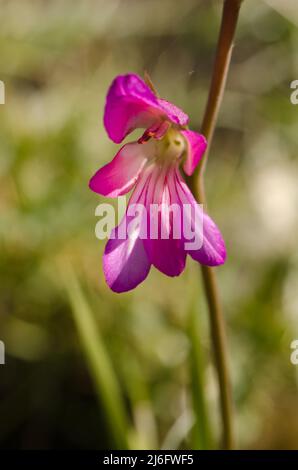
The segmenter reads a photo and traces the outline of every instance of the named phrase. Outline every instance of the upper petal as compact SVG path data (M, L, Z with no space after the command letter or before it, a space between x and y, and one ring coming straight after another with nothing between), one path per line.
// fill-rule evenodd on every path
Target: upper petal
M89 186L91 190L107 197L117 197L130 191L135 184L143 168L153 151L153 143L149 142L144 144L133 142L123 146L111 162L107 164L97 171L90 181Z
M187 156L183 166L185 173L190 176L192 174L198 163L201 159L205 151L207 146L207 142L204 136L193 131L189 130L182 130L181 132L185 138L187 143Z
M178 125L183 126L187 125L189 119L187 114L175 105L172 103L164 99L157 99L157 101L162 111L163 110L166 114L168 119L172 122Z
M137 128L147 128L165 120L168 120L176 124L182 125L186 125L189 117L181 110L167 101L157 98L145 82L138 76L134 74L129 74L116 77L109 90L107 96L104 117L104 125L109 136L114 142L119 143L132 131Z

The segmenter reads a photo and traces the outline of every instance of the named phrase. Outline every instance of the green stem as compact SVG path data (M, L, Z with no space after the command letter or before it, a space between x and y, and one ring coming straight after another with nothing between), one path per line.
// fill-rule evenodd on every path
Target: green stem
M214 268L206 266L201 266L204 287L210 313L211 333L220 392L220 400L223 431L223 447L226 449L231 449L235 447L232 411L232 401L231 390L228 367L225 327L223 313L221 305L218 287ZM206 109L204 115L201 131L208 141L208 150L210 149L211 143L215 128L219 111L223 96L228 72L233 48L233 40L235 33L241 2L243 0L225 0L224 2L221 25L217 47L211 83ZM208 156L208 151L205 155L190 181L190 185L195 196L200 203L206 205L206 198L204 184L204 174Z
M83 293L80 285L70 265L65 271L64 280L65 285L69 298L75 324L87 361L97 394L105 412L107 423L116 449L129 449L129 443L127 437L129 430L128 419L116 377L97 324Z

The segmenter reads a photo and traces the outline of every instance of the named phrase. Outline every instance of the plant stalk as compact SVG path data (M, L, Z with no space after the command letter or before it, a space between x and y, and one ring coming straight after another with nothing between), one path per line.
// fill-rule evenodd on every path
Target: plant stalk
M204 176L208 155L216 125L218 115L223 96L233 48L233 43L240 7L242 0L225 0L224 3L220 31L217 46L212 78L206 107L202 124L201 131L208 141L208 149L193 175L190 181L191 188L197 200L206 206L206 197L204 183ZM210 315L211 333L219 385L221 413L223 430L222 445L224 449L231 449L235 448L232 396L229 375L225 327L224 319L216 276L214 268L207 266L201 266L204 288L207 300Z

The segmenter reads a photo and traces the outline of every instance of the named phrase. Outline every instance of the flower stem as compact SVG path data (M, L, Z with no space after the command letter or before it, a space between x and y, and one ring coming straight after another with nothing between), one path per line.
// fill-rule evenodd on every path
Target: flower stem
M233 449L235 445L234 436L232 412L232 400L228 366L225 327L223 313L221 305L217 281L214 268L206 266L202 266L202 277L210 315L211 331L216 366L217 370L220 393L220 400L223 429L223 435L222 444L225 449ZM224 91L232 53L233 45L233 40L236 28L241 2L243 0L225 0L224 3L221 24L216 53L212 77L208 98L203 120L201 131L208 141L208 150L210 148ZM200 203L206 205L206 198L204 184L204 174L208 156L208 151L198 166L190 181L190 185L195 196Z

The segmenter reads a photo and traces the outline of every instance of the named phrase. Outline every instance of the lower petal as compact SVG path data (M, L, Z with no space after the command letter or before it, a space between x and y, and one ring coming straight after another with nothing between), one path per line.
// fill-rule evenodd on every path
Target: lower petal
M224 241L222 236L218 228L212 219L208 215L204 213L203 220L203 244L201 248L197 250L189 250L188 252L191 257L195 260L199 262L204 265L213 266L217 266L225 263L226 257L226 250Z
M136 203L140 204L144 204L148 183L148 173L145 172L134 191L128 205L127 212L119 226L114 229L106 246L103 258L103 268L106 281L110 288L115 292L119 293L128 291L133 289L145 279L150 271L151 263L146 252L143 241L139 236L143 228L142 220L139 227L135 227L133 232L128 235L127 228L132 220L132 216L128 215L130 204Z
M119 293L131 290L138 286L147 276L150 270L151 265L144 247L143 241L139 238L132 240L128 238L127 240L111 239L108 242L106 246L103 258L103 266L106 282L113 291Z
M152 146L151 142L142 145L134 142L123 146L111 162L107 164L97 171L90 181L89 184L90 189L97 193L107 197L117 197L130 191L135 184L150 155L150 151Z
M156 238L152 238L151 234L145 242L146 251L152 264L163 273L169 276L179 276L185 268L186 256L181 238L175 238L174 231L174 223L180 224L181 219L175 221L173 214L168 212L170 205L175 203L171 189L169 185L171 176L172 169L168 175L165 169L161 171L158 167L152 177L148 190L147 201L148 226L151 230L154 223L156 228ZM149 209L155 206L159 208L157 217L153 217ZM164 238L162 236L163 232Z
M215 266L223 264L226 259L226 250L225 243L220 231L212 219L205 213L203 213L203 218L201 221L203 224L203 238L201 247L199 249L187 250L188 254L195 260L204 265ZM197 203L188 187L177 169L176 180L176 185L177 193L183 204L190 204L196 211L200 207ZM192 229L200 231L202 230L202 224L195 228L195 221L193 222L194 228ZM201 238L201 233L199 233L197 238Z

